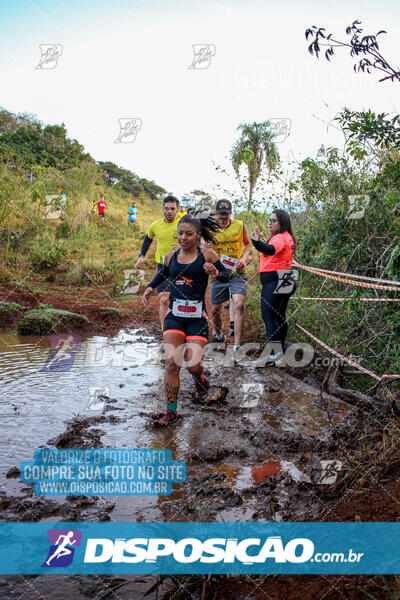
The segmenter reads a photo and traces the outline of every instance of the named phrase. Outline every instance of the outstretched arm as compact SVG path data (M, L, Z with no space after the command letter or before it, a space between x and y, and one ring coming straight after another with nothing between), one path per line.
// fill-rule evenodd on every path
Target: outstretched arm
M251 240L255 248L260 252L266 255L274 255L275 253L275 248L273 245L264 243L259 240L251 239L253 240Z
M152 239L147 235L146 235L143 241L142 247L139 255L144 257L148 251L152 243Z
M157 287L164 281L169 278L169 265L171 257L174 253L174 251L169 251L165 256L164 264L162 269L158 272L151 282L146 288L142 298L142 303L146 306L150 305L149 304L148 298L156 287Z
M252 237L251 241L254 246L257 250L265 255L274 255L276 251L275 247L273 245L265 243L261 241L260 240L260 234L258 228L255 228Z
M169 265L164 264L163 268L157 273L151 282L146 288L142 297L142 302L145 307L149 306L149 297L155 288L157 287L169 277Z
M135 268L138 269L140 268L144 260L144 258L150 247L152 242L152 240L147 234L144 239L140 253L139 258L135 265Z

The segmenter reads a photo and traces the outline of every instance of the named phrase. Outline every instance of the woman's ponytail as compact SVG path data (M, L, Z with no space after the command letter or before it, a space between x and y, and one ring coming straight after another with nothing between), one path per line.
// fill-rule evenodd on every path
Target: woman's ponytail
M206 242L216 243L215 235L220 229L220 228L216 220L211 216L210 211L206 210L200 210L190 213L185 215L180 219L179 223L188 223L193 224Z

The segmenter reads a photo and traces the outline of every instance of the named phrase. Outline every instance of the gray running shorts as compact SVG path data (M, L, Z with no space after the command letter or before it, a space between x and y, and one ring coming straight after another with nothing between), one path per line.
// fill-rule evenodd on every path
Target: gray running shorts
M225 283L220 282L216 280L211 280L210 294L210 298L211 304L216 305L221 304L229 300L231 295L240 294L246 296L247 292L248 282L246 275L242 275L231 279L229 282Z

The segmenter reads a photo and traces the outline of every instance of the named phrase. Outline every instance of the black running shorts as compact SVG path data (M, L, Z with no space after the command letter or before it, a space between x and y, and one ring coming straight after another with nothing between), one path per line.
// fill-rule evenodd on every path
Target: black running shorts
M207 342L208 338L208 320L204 317L199 318L179 317L173 316L172 314L168 314L164 320L163 335L165 335L169 330L183 335L187 340L192 339L202 339Z

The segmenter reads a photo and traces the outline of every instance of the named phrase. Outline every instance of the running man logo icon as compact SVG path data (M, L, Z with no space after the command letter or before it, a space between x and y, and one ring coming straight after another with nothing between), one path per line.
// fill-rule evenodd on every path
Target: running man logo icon
M75 353L80 350L82 341L81 337L76 334L51 334L47 336L51 347L46 364L43 366L42 371L51 372L58 372L67 371L71 369L74 363Z
M289 137L291 128L291 120L287 118L270 118L268 120L270 124L270 129L273 135L273 141L276 143L281 143L285 141Z
M57 66L59 57L62 55L63 47L61 44L40 44L39 46L41 53L41 57L38 65L34 68L39 69L53 69Z
M277 270L279 280L276 288L273 294L288 294L293 292L297 287L298 271L288 270Z
M103 410L105 406L105 399L109 398L110 392L110 387L103 387L89 386L88 390L90 395L87 408L86 410Z
M123 270L124 277L125 279L123 287L121 290L121 294L137 294L140 288L140 281L144 282L145 272L144 270L131 269L129 270Z
M46 560L41 566L44 567L65 567L71 564L74 556L75 548L80 546L82 538L82 534L80 530L74 529L53 529L47 531L50 543L49 551Z
M133 143L136 139L137 133L142 127L142 120L139 118L122 118L118 119L120 130L117 138L114 143Z
M264 393L264 385L261 383L252 383L248 384L242 384L243 394L243 398L238 405L242 408L253 408L257 406Z
M216 48L215 44L193 44L192 46L194 53L193 61L189 67L189 69L207 69L210 65L212 56L215 56Z
M347 217L349 219L360 219L364 217L365 211L369 205L370 201L370 195L349 195L349 207Z
M66 205L66 200L63 194L55 194L51 195L45 195L46 202L46 206L44 211L43 218L48 219L56 219L60 218Z
M327 485L335 483L340 472L343 464L341 460L336 459L334 460L321 460L321 477L317 483Z

